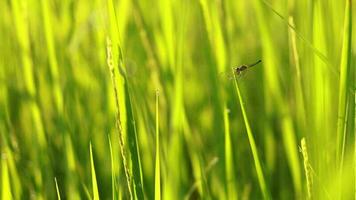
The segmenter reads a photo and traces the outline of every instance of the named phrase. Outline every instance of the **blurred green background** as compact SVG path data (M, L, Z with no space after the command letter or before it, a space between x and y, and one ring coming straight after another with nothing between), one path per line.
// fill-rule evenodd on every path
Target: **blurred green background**
M356 43L352 37L355 27L351 0L239 0L162 0L154 1L132 0L1 0L0 5L0 101L1 199L141 199L352 199L356 198L355 171L356 150L355 51ZM222 75L239 65L252 63L260 59L262 63L250 69L241 77L232 80Z

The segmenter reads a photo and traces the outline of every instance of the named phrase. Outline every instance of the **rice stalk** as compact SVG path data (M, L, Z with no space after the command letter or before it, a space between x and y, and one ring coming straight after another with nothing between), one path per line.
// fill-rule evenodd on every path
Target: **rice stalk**
M109 69L111 77L113 87L114 91L116 110L116 127L118 132L120 149L122 159L126 178L129 195L131 200L133 199L133 195L131 187L132 185L131 176L127 160L125 147L123 133L123 129L120 118L120 107L118 93L117 87L116 78L113 62L112 45L110 39L107 39L107 62Z
M313 179L310 166L308 153L307 148L306 139L303 137L301 140L301 150L303 157L304 165L304 169L306 178L307 192L307 199L311 199L312 197L312 193Z

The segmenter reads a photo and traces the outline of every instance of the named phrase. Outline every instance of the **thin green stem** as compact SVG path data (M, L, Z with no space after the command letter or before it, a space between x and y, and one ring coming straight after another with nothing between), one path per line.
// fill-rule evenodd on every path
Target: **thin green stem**
M243 117L245 124L246 129L253 157L258 178L259 183L264 199L269 199L269 195L268 193L266 184L261 165L258 154L257 147L255 143L255 141L248 119L245 109L244 104L243 98L242 98L238 84L236 77L235 77L234 81L235 89L236 89L242 112Z

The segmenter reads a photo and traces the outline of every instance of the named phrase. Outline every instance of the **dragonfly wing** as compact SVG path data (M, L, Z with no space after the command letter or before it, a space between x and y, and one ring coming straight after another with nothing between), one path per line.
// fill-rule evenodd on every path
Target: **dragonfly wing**
M234 77L232 72L228 70L227 71L221 72L219 74L219 79L224 80L232 80Z
M243 70L245 71L241 71L238 77L239 80L243 80L244 79L247 72L247 70Z
M228 70L225 71L220 73L220 77L223 79L228 80L234 80L232 79L240 77L239 76L239 74L234 74L236 72L237 68L233 68L233 71L232 69ZM236 77L234 76L236 75Z

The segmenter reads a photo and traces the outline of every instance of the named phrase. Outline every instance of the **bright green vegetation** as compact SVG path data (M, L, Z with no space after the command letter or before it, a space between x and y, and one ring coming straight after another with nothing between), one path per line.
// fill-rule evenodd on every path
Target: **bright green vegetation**
M355 35L355 5L351 5L351 0L287 0L161 0L155 1L129 0L1 0L0 8L0 199L241 199L356 199L356 104ZM221 76L221 72L231 71L234 66L253 63L260 58L262 62L234 80Z

